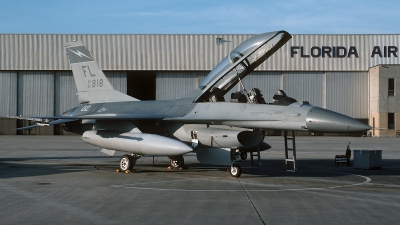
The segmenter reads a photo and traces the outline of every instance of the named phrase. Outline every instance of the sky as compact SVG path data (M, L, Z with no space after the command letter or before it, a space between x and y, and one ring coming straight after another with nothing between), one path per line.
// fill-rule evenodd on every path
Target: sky
M0 33L5 34L255 34L279 30L285 30L292 34L400 34L400 1L396 0L266 0L231 0L227 1L209 0L169 0L78 0L0 0Z

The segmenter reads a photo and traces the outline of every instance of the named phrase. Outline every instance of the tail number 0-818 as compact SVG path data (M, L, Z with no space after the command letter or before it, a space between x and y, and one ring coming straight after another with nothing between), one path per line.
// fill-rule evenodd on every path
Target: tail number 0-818
M92 80L88 80L88 88L92 88L101 87L103 86L103 79L94 79Z

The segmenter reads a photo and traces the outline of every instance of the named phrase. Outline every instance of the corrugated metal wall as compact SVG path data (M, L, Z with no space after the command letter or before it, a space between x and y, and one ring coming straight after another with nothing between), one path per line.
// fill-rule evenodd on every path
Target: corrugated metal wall
M73 40L81 40L87 47L99 65L104 70L210 70L236 46L253 35L32 35L2 34L0 37L0 46L2 50L0 53L0 70L69 70L69 66L64 44ZM227 42L222 45L216 45L216 37L221 37L232 42Z
M371 35L370 49L371 49L370 55L372 56L372 51L375 49L374 53L377 53L379 49L381 56L379 56L379 54L374 54L374 57L370 57L370 67L372 67L381 64L399 64L400 62L400 54L397 50L397 57L392 54L386 54L386 57L385 55L385 51L389 51L388 50L387 46L394 46L398 48L400 51L399 47L400 49L399 43L400 45L399 35ZM386 46L386 50L385 49Z
M104 72L114 89L125 94L127 93L127 72L120 72L110 71L106 71Z
M70 70L65 52L64 44L73 40L82 40L99 64L103 70L145 70L168 71L209 71L234 48L242 42L253 35L121 35L36 35L0 34L0 70ZM400 39L400 35L293 35L292 39L257 69L261 71L338 71L366 71L372 66L379 64L388 64L399 63L399 57L377 57L371 58L371 53L374 46L398 46ZM323 47L321 46L336 47L345 47L348 51L351 46L356 47L359 58L353 56L341 58L337 57L311 57L311 47ZM310 57L301 57L301 52L299 48L292 58L291 51L292 46L302 47L305 55ZM222 38L229 41L220 45L216 45L216 38Z
M281 76L282 76L280 72L263 72L255 71L243 79L243 83L246 89L246 90L250 91L251 88L259 88L262 93L264 98L266 102L272 102L273 95L280 89L281 84ZM240 89L239 85L238 84L236 90L232 90L232 92L239 91Z
M366 71L370 68L369 61L370 57L369 40L370 40L368 35L293 35L293 38L259 68L261 70L275 70L298 71ZM311 54L311 48L314 47L322 48L323 46L332 47L336 47L338 46L345 47L348 51L351 46L355 46L359 57L358 59L353 55L343 58L335 57L331 54L332 57L328 57L326 53L324 58L322 56L322 52L320 57L313 57ZM303 54L308 56L301 57L301 49L296 49L297 54L293 54L293 58L291 48L292 46L303 48ZM400 35L396 35L398 40L400 39ZM314 50L314 54L318 53Z
M66 110L78 105L78 102L76 94L77 90L71 71L58 71L55 73L47 71L22 71L17 74L16 72L0 72L0 81L1 89L0 96L2 101L1 116L15 115L34 116L47 116L58 115ZM126 72L105 72L106 75L115 89L123 93L127 92ZM18 103L18 112L17 109L17 101ZM17 83L17 77L18 79L18 86Z
M309 101L313 105L321 107L324 107L324 99L325 97L323 92L324 88L324 73L320 72L285 72L283 75L283 89L288 96L294 98L300 102L305 101Z
M54 116L54 89L55 91L54 73L49 71L22 71L18 73L18 103L17 114L25 116Z
M74 39L73 35L32 35L10 34L8 35L1 35L1 41L0 45L1 47L0 62L1 70L17 70L68 70L69 67L63 44Z
M12 116L16 116L17 114L17 72L11 71L0 71L0 117Z
M59 115L61 114L68 109L70 109L78 105L79 105L78 99L76 94L77 90L72 73L71 71L60 71L55 73L55 115Z
M209 72L161 72L157 73L156 80L156 100L164 100L175 99L180 98L198 88L199 85L202 80Z
M350 116L356 118L368 118L368 72L328 72L326 75L326 90L327 96L326 103L327 107L325 108Z

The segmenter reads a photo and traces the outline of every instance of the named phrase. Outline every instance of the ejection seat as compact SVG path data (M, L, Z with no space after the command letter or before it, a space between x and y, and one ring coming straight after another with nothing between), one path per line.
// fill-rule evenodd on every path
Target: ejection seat
M261 92L258 88L253 88L248 92L244 89L243 91L239 91L234 93L231 93L231 102L247 103L260 104L266 104L266 103Z
M296 102L298 101L288 96L287 95L283 90L278 90L278 91L273 97L273 105L284 105L286 106Z
M212 88L212 90L209 97L209 101L212 102L225 102L225 99L219 88Z

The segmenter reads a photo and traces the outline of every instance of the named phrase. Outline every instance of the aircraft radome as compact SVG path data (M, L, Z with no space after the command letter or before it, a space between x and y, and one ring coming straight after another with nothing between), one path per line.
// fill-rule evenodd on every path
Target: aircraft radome
M195 152L199 161L206 164L227 165L232 176L237 177L241 176L241 167L233 160L238 153L244 157L249 151L270 149L270 147L264 140L266 129L276 129L290 131L333 132L356 132L370 130L369 126L345 115L314 106L306 102L300 103L289 97L281 90L274 97L272 103L266 103L258 88L253 88L248 92L244 89L240 92L230 94L232 102L226 102L224 96L246 76L292 38L285 30L256 35L246 40L230 52L208 75L196 90L178 99L158 101L142 101L115 90L81 41L70 42L65 45L78 92L79 106L68 110L59 116L35 118L29 118L40 122L34 125L17 129L25 129L64 123L64 129L71 132L82 134L83 141L101 148L102 152L113 155L115 151L127 152L120 159L119 168L122 172L132 170L136 161L141 155L160 156L168 156L171 160L171 167L181 167L184 163L183 155L190 152Z

